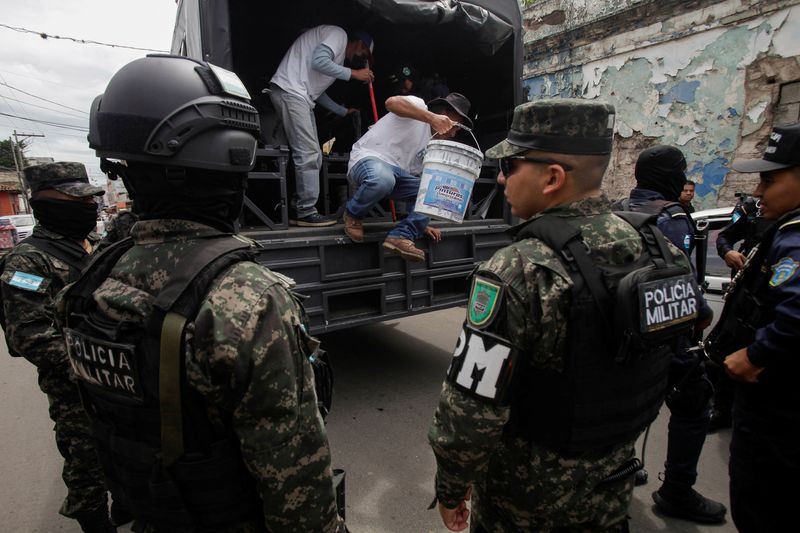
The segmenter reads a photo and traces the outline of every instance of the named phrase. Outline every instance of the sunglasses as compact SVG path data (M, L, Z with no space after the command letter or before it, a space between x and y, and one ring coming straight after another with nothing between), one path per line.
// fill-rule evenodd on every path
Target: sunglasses
M524 156L509 156L499 159L499 165L500 169L504 176L508 176L512 173L511 166L511 160L519 160L529 162L548 164L556 164L561 166L566 171L574 170L572 166L557 160L546 158L539 158Z

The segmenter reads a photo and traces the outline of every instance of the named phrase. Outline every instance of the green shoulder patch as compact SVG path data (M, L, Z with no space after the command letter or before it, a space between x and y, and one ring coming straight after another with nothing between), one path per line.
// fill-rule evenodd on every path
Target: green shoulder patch
M504 285L500 282L483 277L479 275L474 275L467 312L469 324L477 328L483 328L491 324L501 306L504 289Z

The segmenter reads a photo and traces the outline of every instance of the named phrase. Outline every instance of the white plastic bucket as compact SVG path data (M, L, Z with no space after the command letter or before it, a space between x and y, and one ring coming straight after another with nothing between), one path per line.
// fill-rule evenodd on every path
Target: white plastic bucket
M428 143L423 161L423 171L414 210L435 219L452 221L458 223L463 221L474 184L480 174L484 155L478 150L467 145L450 141L434 140Z

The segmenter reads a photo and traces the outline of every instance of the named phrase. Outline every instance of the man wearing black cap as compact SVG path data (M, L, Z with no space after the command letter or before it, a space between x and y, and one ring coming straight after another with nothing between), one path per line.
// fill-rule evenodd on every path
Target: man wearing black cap
M800 389L797 385L800 368L797 349L800 344L800 191L800 124L773 128L763 159L735 162L730 166L737 172L760 173L760 182L753 195L760 199L762 217L776 222L766 231L737 288L744 297L728 297L723 317L738 319L737 329L748 331L748 338L723 360L726 371L737 383L733 415L734 419L729 471L732 514L737 530L744 532L770 532L783 530L794 520L797 490L795 484L800 474Z
M395 96L386 100L386 107L389 113L383 117L364 135L352 147L348 169L348 178L357 188L352 198L347 202L344 215L345 232L354 242L362 242L364 238L363 220L369 213L373 206L386 197L407 201L408 213L406 218L398 222L385 239L383 247L409 261L424 261L425 253L414 245L414 241L426 234L436 242L442 237L440 231L427 227L430 219L413 211L413 204L419 188L424 150L431 138L445 140L452 139L458 132L457 123L472 127L472 122L469 117L470 101L460 93L451 93L444 98L436 98L426 105L422 99L414 96Z
M670 410L667 453L662 487L652 495L658 509L664 514L702 523L718 523L723 521L727 510L723 504L704 497L693 489L697 476L697 467L708 429L710 418L710 401L713 391L703 363L698 364L697 355L686 351L692 345L689 337L681 340L683 349L673 361L670 376L671 387L680 384L667 398L667 405ZM622 209L657 215L657 226L670 241L689 257L694 249L695 227L689 211L679 201L686 179L685 171L687 166L683 153L676 147L665 145L656 145L641 152L635 166L636 187L631 191L629 199L623 202ZM700 326L705 327L710 323L713 313L702 298ZM646 482L646 475L636 479Z
M63 476L68 492L59 513L77 520L85 532L106 532L115 531L108 518L106 490L87 416L80 399L77 385L70 378L71 371L64 339L54 325L55 297L64 286L75 280L88 261L91 250L87 237L96 225L97 209L95 197L103 195L104 189L90 185L84 166L79 163L59 162L25 168L25 177L32 193L30 202L37 222L31 236L21 242L4 258L0 287L2 298L5 335L10 354L22 356L37 367L39 387L48 396L50 417L55 423L55 436L58 449L64 459Z
M499 179L513 214L527 221L512 229L513 242L479 267L473 277L465 321L428 435L437 461L436 496L444 525L455 532L466 528L469 515L466 500L472 499L472 532L563 531L628 532L626 516L633 492L634 446L637 437L657 414L665 391L673 341L672 330L657 349L622 342L628 332L606 318L613 316L622 298L602 286L602 272L624 277L658 257L691 281L689 261L648 224L649 236L663 244L653 252L635 226L611 212L611 204L600 189L611 155L615 112L612 106L600 102L569 99L535 101L516 107L508 138L485 153L501 161ZM693 318L687 315L683 328L691 326Z

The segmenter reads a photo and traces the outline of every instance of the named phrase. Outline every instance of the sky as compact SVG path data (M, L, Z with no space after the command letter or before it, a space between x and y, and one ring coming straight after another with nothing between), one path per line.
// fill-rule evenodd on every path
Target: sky
M68 40L39 37L39 33L125 46L169 51L177 6L174 0L0 0L0 139L7 140L14 132L45 135L27 139L29 146L25 153L26 157L51 157L57 161L77 161L85 164L93 182L104 183L105 179L99 168L99 160L88 146L87 140L89 108L94 98L103 92L112 75L124 65L151 52L90 44L80 44ZM36 35L13 30L7 26L35 31Z

